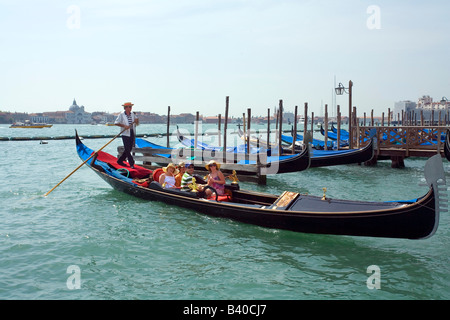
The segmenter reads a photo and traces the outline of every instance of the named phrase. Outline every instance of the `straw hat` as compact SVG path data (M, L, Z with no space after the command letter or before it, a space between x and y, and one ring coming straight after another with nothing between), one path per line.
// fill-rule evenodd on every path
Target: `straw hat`
M220 168L220 164L218 163L214 160L210 160L208 163L208 164L205 165L205 167L209 172L210 170L209 166L212 164L215 164L217 169L219 170Z
M169 164L165 167L162 168L163 172L166 173L169 167L175 168L174 169L174 173L172 174L176 175L179 172L175 164L171 163Z
M178 165L178 168L184 168L185 166L185 162L184 161L180 161L182 162L178 163L177 167Z
M131 107L135 104L132 104L131 102L127 102L122 105L124 107Z

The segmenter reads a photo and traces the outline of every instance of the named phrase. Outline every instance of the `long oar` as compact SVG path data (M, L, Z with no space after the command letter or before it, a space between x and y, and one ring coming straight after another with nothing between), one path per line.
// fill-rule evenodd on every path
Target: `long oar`
M114 137L107 143L97 151L95 152L87 159L82 163L74 170L62 180L54 187L43 196L45 197L49 194L74 173L87 162L99 152L105 148L108 145L125 131L129 129L124 129L118 134Z

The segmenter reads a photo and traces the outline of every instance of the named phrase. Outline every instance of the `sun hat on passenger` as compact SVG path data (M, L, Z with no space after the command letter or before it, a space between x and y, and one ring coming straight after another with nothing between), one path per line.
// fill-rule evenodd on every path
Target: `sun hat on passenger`
M220 169L220 164L218 163L214 160L210 160L208 163L208 164L205 165L205 167L209 172L210 170L210 165L215 164L217 169Z
M177 167L180 168L184 168L185 166L185 162L184 161L180 161L182 162L178 163Z
M169 164L165 167L162 168L165 173L169 170L167 169L171 167L174 169L174 173L172 174L176 175L179 171L175 165L176 164L171 163Z

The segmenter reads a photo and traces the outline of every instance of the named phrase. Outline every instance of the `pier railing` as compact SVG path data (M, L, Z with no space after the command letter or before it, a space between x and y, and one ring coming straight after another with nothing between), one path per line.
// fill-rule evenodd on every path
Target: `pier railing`
M359 147L367 144L370 129L375 128L377 141L376 146L376 155L392 155L408 157L409 156L421 156L428 157L434 154L443 152L443 145L447 128L446 126L360 126L355 128L353 139L353 143Z

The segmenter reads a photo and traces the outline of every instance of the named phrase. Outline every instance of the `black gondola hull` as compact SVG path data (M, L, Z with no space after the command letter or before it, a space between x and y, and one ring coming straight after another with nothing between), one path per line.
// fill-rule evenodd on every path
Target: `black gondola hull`
M96 173L116 190L147 200L158 201L194 210L210 216L230 219L249 224L270 228L306 233L359 236L415 239L426 238L432 234L436 221L434 195L432 190L423 198L418 206L422 206L421 211L415 206L409 205L402 209L397 209L390 211L369 213L365 212L355 213L334 214L287 212L282 212L223 202L181 196L164 190L154 190L138 186L134 186L92 168Z
M314 154L311 158L311 162L310 167L320 167L349 164L362 163L369 161L373 158L374 152L374 143L372 138L368 145L360 149L356 149L353 151L340 154L339 153L322 156L315 157Z

